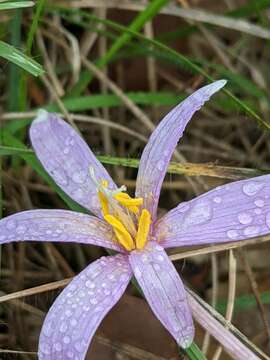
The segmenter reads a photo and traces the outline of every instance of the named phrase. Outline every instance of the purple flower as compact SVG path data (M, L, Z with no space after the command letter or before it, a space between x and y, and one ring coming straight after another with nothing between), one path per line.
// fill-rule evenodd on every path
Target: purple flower
M193 323L183 283L163 248L187 245L197 245L226 242L245 239L269 233L270 223L269 175L253 179L235 182L215 189L186 203L181 204L160 219L156 215L160 191L167 167L178 141L191 117L211 96L225 85L226 81L220 80L201 88L172 110L162 121L153 133L143 152L138 173L135 198L131 198L126 192L125 186L118 188L80 136L65 122L57 117L42 110L32 124L30 131L31 140L36 154L47 171L61 188L73 199L97 216L92 216L65 210L36 210L22 212L8 217L0 221L0 243L23 240L73 242L98 245L120 252L116 255L104 257L92 263L71 281L58 297L50 309L42 327L39 344L39 359L84 359L91 340L101 321L122 295L134 274L150 306L157 317L181 347L186 348L191 344L194 334Z

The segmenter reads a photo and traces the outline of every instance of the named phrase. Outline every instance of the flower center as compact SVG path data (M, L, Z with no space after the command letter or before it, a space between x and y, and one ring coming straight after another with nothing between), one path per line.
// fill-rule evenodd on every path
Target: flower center
M143 198L132 198L125 192L127 187L123 186L115 190L109 189L107 180L97 181L94 174L93 168L90 168L90 174L97 187L98 195L101 206L102 213L105 221L111 225L114 231L117 240L126 250L131 251L135 249L143 249L147 241L149 234L151 222L151 215L147 209L141 209L143 202Z

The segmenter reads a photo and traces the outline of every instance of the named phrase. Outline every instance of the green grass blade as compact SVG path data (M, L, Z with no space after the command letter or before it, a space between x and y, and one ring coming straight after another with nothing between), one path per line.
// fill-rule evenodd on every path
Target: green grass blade
M128 32L132 33L134 37L136 37L168 53L177 59L183 64L194 71L196 73L200 74L209 81L214 81L214 79L202 68L187 58L187 57L171 48L160 42L156 40L149 39L144 36L125 27L108 20L100 19L92 15L88 15L90 19L94 19L99 22L102 22L115 28L119 29L119 31ZM259 126L269 131L270 131L270 125L265 121L251 108L244 102L239 99L235 96L229 91L223 88L222 91L227 95L243 110L248 114L256 121Z
M115 107L123 105L121 101L116 95L110 94L105 94L103 95L95 95L76 97L72 97L64 99L63 102L66 108L70 111L83 111L97 108L108 107ZM177 104L184 99L185 95L177 95L172 93L166 92L130 92L125 95L135 103L141 105L154 105L173 106ZM49 105L44 107L49 111L55 111L59 108L55 105Z
M202 176L222 178L226 179L237 180L259 176L269 174L269 170L264 170L244 168L223 166L204 164L198 164L186 163L182 164L177 162L171 162L168 167L167 173L174 174L190 176ZM101 163L108 165L129 167L130 168L138 168L140 160L138 159L127 158L106 156L107 155L97 155L97 157ZM0 156L12 156L17 155L22 157L26 155L32 155L34 154L32 150L25 147L10 146L6 146L0 145ZM9 139L12 134L9 133Z
M205 360L207 359L201 351L199 347L193 342L190 347L184 350L180 350L183 352L187 355L190 360Z
M138 31L150 20L156 15L159 11L169 0L153 0L146 7L144 11L140 12L137 16L132 22L128 28L130 31L128 32L126 31L122 33L112 45L106 53L97 63L98 67L102 67L109 63L112 58L125 44L129 42L132 37L134 36L134 32ZM78 95L83 92L92 80L92 74L88 72L83 72L79 81L76 87L75 86L72 92L72 95Z
M246 294L235 298L234 305L234 313L240 312L241 311L245 311L257 306L257 301L254 295ZM226 313L227 305L227 300L221 300L217 302L216 310L219 312L224 315ZM270 304L270 292L265 292L260 294L260 297L263 304L268 305Z
M13 9L24 8L31 7L35 5L33 1L16 1L12 2L13 1L9 2L5 2L1 3L0 1L0 11L3 10L9 10Z
M31 56L31 52L35 34L37 30L40 18L42 14L42 12L44 8L45 0L38 0L36 6L35 11L27 37L26 46L26 54L27 56ZM20 108L22 111L26 109L27 105L27 83L28 73L24 73L20 78L19 84L20 98Z
M21 74L21 70L17 65L16 67L13 63L9 63L8 70L8 97L7 99L9 111L16 111L20 109L18 107L20 94L18 84L18 79L20 79ZM19 47L21 42L21 31L22 15L22 11L19 9L12 13L12 17L9 25L10 35L10 40L11 44L15 47Z
M214 79L201 67L182 54L178 52L164 44L156 40L146 38L145 36L124 26L107 19L101 19L93 15L86 13L83 11L76 11L76 12L61 8L62 12L66 10L72 13L76 13L81 16L104 24L116 30L130 33L135 38L141 40L151 46L159 49L168 54L177 61L183 66L189 69L195 73L199 74L209 81L214 81ZM266 130L270 131L270 125L253 109L246 103L239 99L226 89L222 89L223 92L243 111L256 121L259 126ZM58 7L53 7L56 9L61 9Z
M229 15L235 17L247 17L253 15L254 15L255 12L259 12L264 10L270 7L270 0L259 0L261 1L255 0L249 0L246 5L243 5L238 8L227 13L227 15Z
M37 30L38 24L44 8L45 0L38 0L37 2L36 9L34 15L29 32L28 33L26 45L26 54L30 56L33 42L35 34Z
M2 41L0 41L0 57L2 57L11 62L17 65L26 71L35 76L38 76L44 73L43 67L35 61L25 55L14 47Z

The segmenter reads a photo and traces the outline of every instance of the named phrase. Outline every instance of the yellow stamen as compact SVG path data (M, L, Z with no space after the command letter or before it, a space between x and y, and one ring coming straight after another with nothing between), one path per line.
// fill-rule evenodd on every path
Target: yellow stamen
M105 195L100 191L98 191L98 195L101 206L101 208L103 216L104 217L109 214L109 206L108 201Z
M114 198L122 205L127 207L132 206L138 206L142 205L143 201L143 199L141 198L134 198L134 199L130 197L127 193L119 193L115 195L114 194Z
M108 181L104 179L101 181L101 185L106 188L108 187Z
M134 249L134 244L131 236L124 226L115 216L109 215L105 215L104 218L108 223L112 226L118 241L126 250L130 251Z
M129 211L137 215L139 212L139 208L136 206L129 206L128 209Z
M143 208L139 221L137 234L135 240L137 249L143 249L146 243L149 232L150 227L151 223L151 215L148 210L144 209Z
M127 208L127 209L133 213L137 214L139 211L139 210L138 206L142 205L143 201L143 199L141 198L132 198L126 193L119 193L115 195L114 196L114 197L119 203Z

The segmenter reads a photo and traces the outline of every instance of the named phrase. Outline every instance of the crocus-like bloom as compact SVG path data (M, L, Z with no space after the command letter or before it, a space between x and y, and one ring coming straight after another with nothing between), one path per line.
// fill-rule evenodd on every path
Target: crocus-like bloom
M164 249L179 246L218 243L245 239L270 232L270 219L269 176L262 176L254 179L235 182L215 189L186 203L181 204L161 218L157 220L157 207L162 183L170 160L178 141L191 117L211 96L225 85L226 81L221 80L199 89L171 111L161 122L152 135L142 154L137 178L135 198L131 198L126 192L125 186L118 188L80 136L65 121L42 110L32 124L30 131L31 141L36 154L46 170L60 187L73 199L96 215L94 216L63 210L40 210L26 211L7 217L0 221L0 242L5 243L13 241L45 241L74 242L98 245L117 251L117 255L104 257L92 263L71 281L58 297L48 312L42 328L39 344L39 359L84 359L92 337L102 320L123 294L133 274L137 280L153 312L182 348L186 348L191 344L194 334L194 328L184 287L180 278Z

